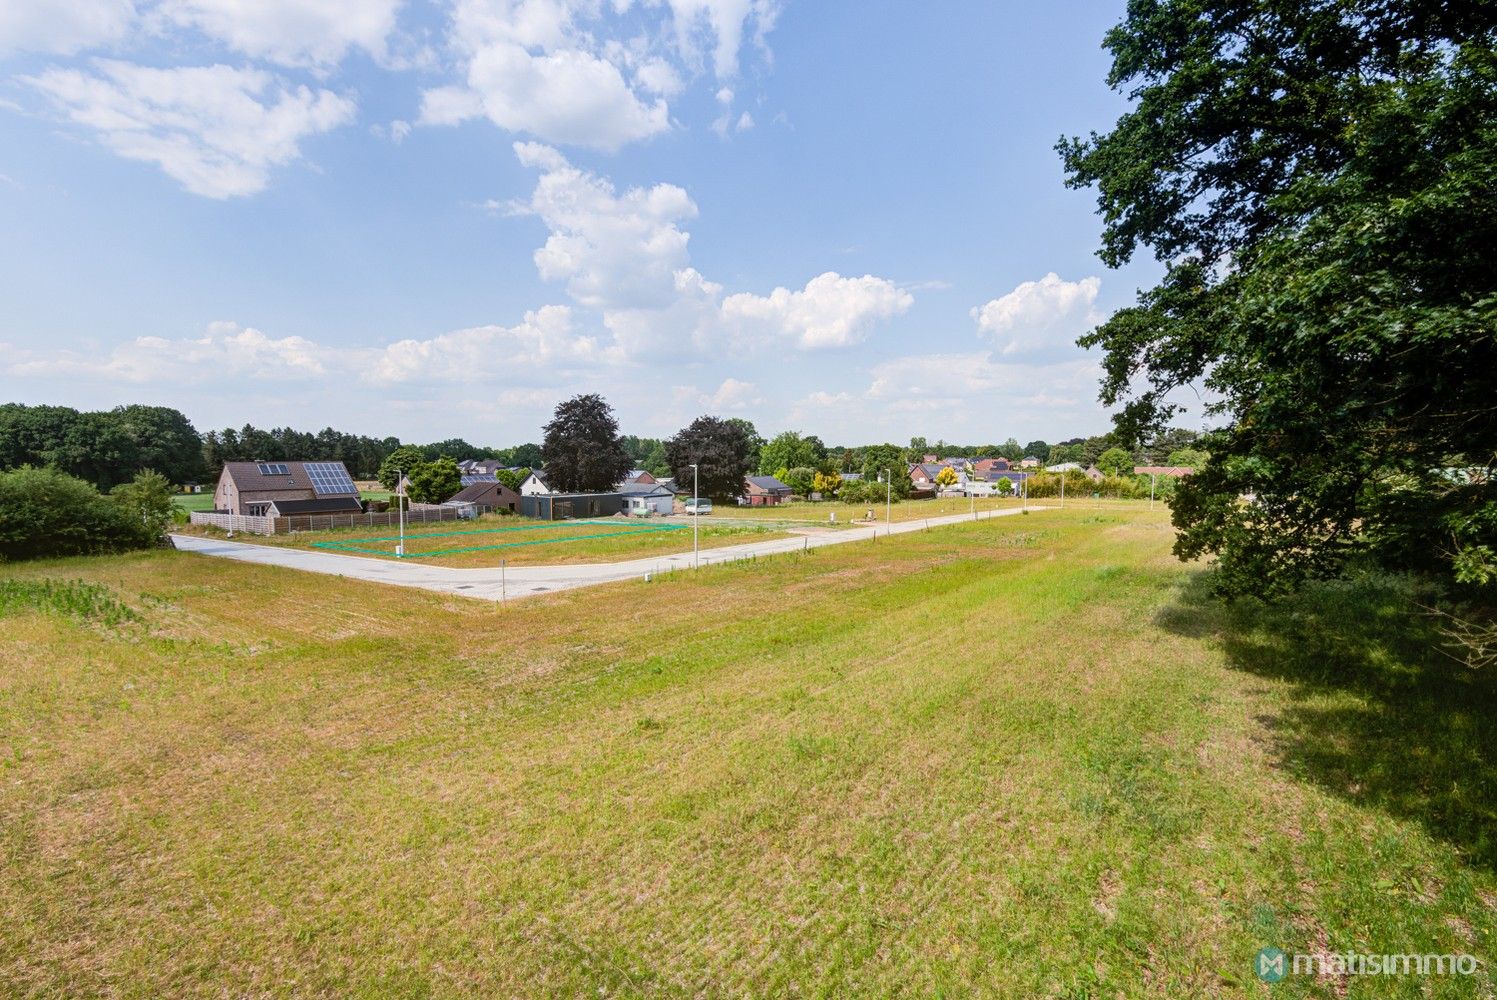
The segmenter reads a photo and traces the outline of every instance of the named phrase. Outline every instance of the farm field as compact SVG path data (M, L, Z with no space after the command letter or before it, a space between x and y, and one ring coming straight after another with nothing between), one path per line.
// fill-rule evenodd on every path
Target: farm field
M688 517L639 519L613 518L582 521L551 522L493 514L469 521L406 524L406 560L418 560L424 564L462 568L499 566L501 559L514 566L617 561L651 555L692 551L692 525ZM395 559L399 536L397 527L376 527L303 532L271 536L236 536L236 540L259 544L305 548L363 557ZM785 536L776 526L743 522L711 523L705 517L699 529L702 549ZM220 530L199 526L190 533L223 538Z
M1313 590L1291 608L1223 607L1206 597L1202 572L1172 560L1167 514L1055 510L533 599L504 606L164 551L0 568L0 993L7 995L718 996L1488 996L1497 921L1497 739L1493 735L1494 679L1444 658L1398 582L1380 579ZM1485 964L1477 976L1258 983L1252 957L1266 944L1292 951L1471 952Z

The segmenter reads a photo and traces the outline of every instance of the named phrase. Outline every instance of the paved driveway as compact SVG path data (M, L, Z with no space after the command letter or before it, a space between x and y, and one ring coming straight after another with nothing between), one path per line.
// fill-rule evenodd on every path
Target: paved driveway
M692 551L609 563L522 566L502 570L496 567L460 569L430 565L418 560L400 561L278 546L269 546L188 535L172 535L178 549L199 554L497 601L629 579L673 569L688 569L694 564ZM876 535L899 534L974 520L972 515L954 515L871 527L860 527L714 548L700 552L700 563L706 565L872 539ZM977 513L977 520L1021 514L1018 508Z

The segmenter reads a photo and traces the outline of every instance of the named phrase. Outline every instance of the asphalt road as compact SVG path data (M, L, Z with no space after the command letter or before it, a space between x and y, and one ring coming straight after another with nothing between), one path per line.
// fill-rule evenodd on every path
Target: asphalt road
M360 580L450 593L494 601L596 585L693 567L692 551L608 563L548 565L529 565L504 569L493 567L462 569L428 565L419 560L401 561L183 535L172 536L178 550ZM700 552L701 566L872 539L873 535L899 534L970 521L973 515L954 515L868 527L859 527L714 548ZM978 520L1021 514L1020 508L977 513Z

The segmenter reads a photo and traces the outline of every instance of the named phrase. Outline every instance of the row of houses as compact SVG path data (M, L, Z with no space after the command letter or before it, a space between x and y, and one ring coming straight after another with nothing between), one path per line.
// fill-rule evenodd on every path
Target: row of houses
M656 477L645 470L633 470L609 492L572 493L550 484L544 470L532 470L515 491L498 480L498 472L507 467L480 461L459 462L461 489L444 503L448 505L503 509L533 517L555 519L607 516L622 513L637 515L664 515L674 513L680 491L673 479ZM214 495L215 512L246 516L279 517L360 513L365 509L358 489L342 462L229 462L224 465ZM781 503L790 498L791 488L772 476L746 477L742 502L755 506ZM404 491L408 483L403 480L398 489Z
M664 515L674 513L679 496L685 495L673 480L634 469L612 491L584 494L567 492L550 483L544 470L532 470L514 491L496 478L505 467L496 462L466 461L459 463L461 489L445 502L450 505L503 509L528 516L555 519L617 515ZM217 512L259 517L284 517L360 513L365 509L357 487L342 462L287 462L225 462L213 497ZM1017 492L1033 471L1004 458L940 458L923 456L934 460L911 464L908 472L915 490L936 492L942 469L952 469L956 482L949 487L952 492L986 494L1006 479ZM792 489L774 476L746 476L740 502L752 506L776 505L791 499ZM1192 473L1187 467L1137 466L1134 474L1178 478ZM1083 469L1078 463L1064 463L1045 468L1052 473L1080 472L1096 483L1104 474L1093 465ZM845 474L844 482L862 478L854 474Z

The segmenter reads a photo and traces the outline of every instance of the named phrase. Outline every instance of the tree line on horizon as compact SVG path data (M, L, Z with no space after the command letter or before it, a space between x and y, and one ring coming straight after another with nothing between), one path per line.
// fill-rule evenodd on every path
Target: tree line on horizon
M432 463L442 458L496 460L509 467L529 469L563 464L557 456L548 464L543 443L526 443L505 448L477 445L458 437L425 444L408 444L393 436L378 438L326 428L313 433L286 427L265 429L249 425L199 433L181 411L168 407L135 404L102 411L82 411L64 406L0 403L0 471L30 466L55 468L106 492L145 471L156 471L174 486L215 481L225 461L342 461L356 480L376 480L392 455L404 448L420 462ZM828 446L817 436L786 430L766 440L746 418L709 418L716 423L696 428L700 448L731 432L744 474L789 475L810 493L816 474L868 473L921 460L925 455L974 457L1037 458L1049 464L1072 461L1094 465L1108 449L1121 448L1139 464L1163 464L1170 454L1194 445L1199 433L1171 427L1144 446L1131 446L1114 434L1068 439L1052 445L1044 441L960 444L914 436L908 445ZM643 469L657 476L679 475L682 440L620 434L610 408L607 418L613 421L608 450L616 443L627 469ZM586 414L574 408L563 424L582 419Z

